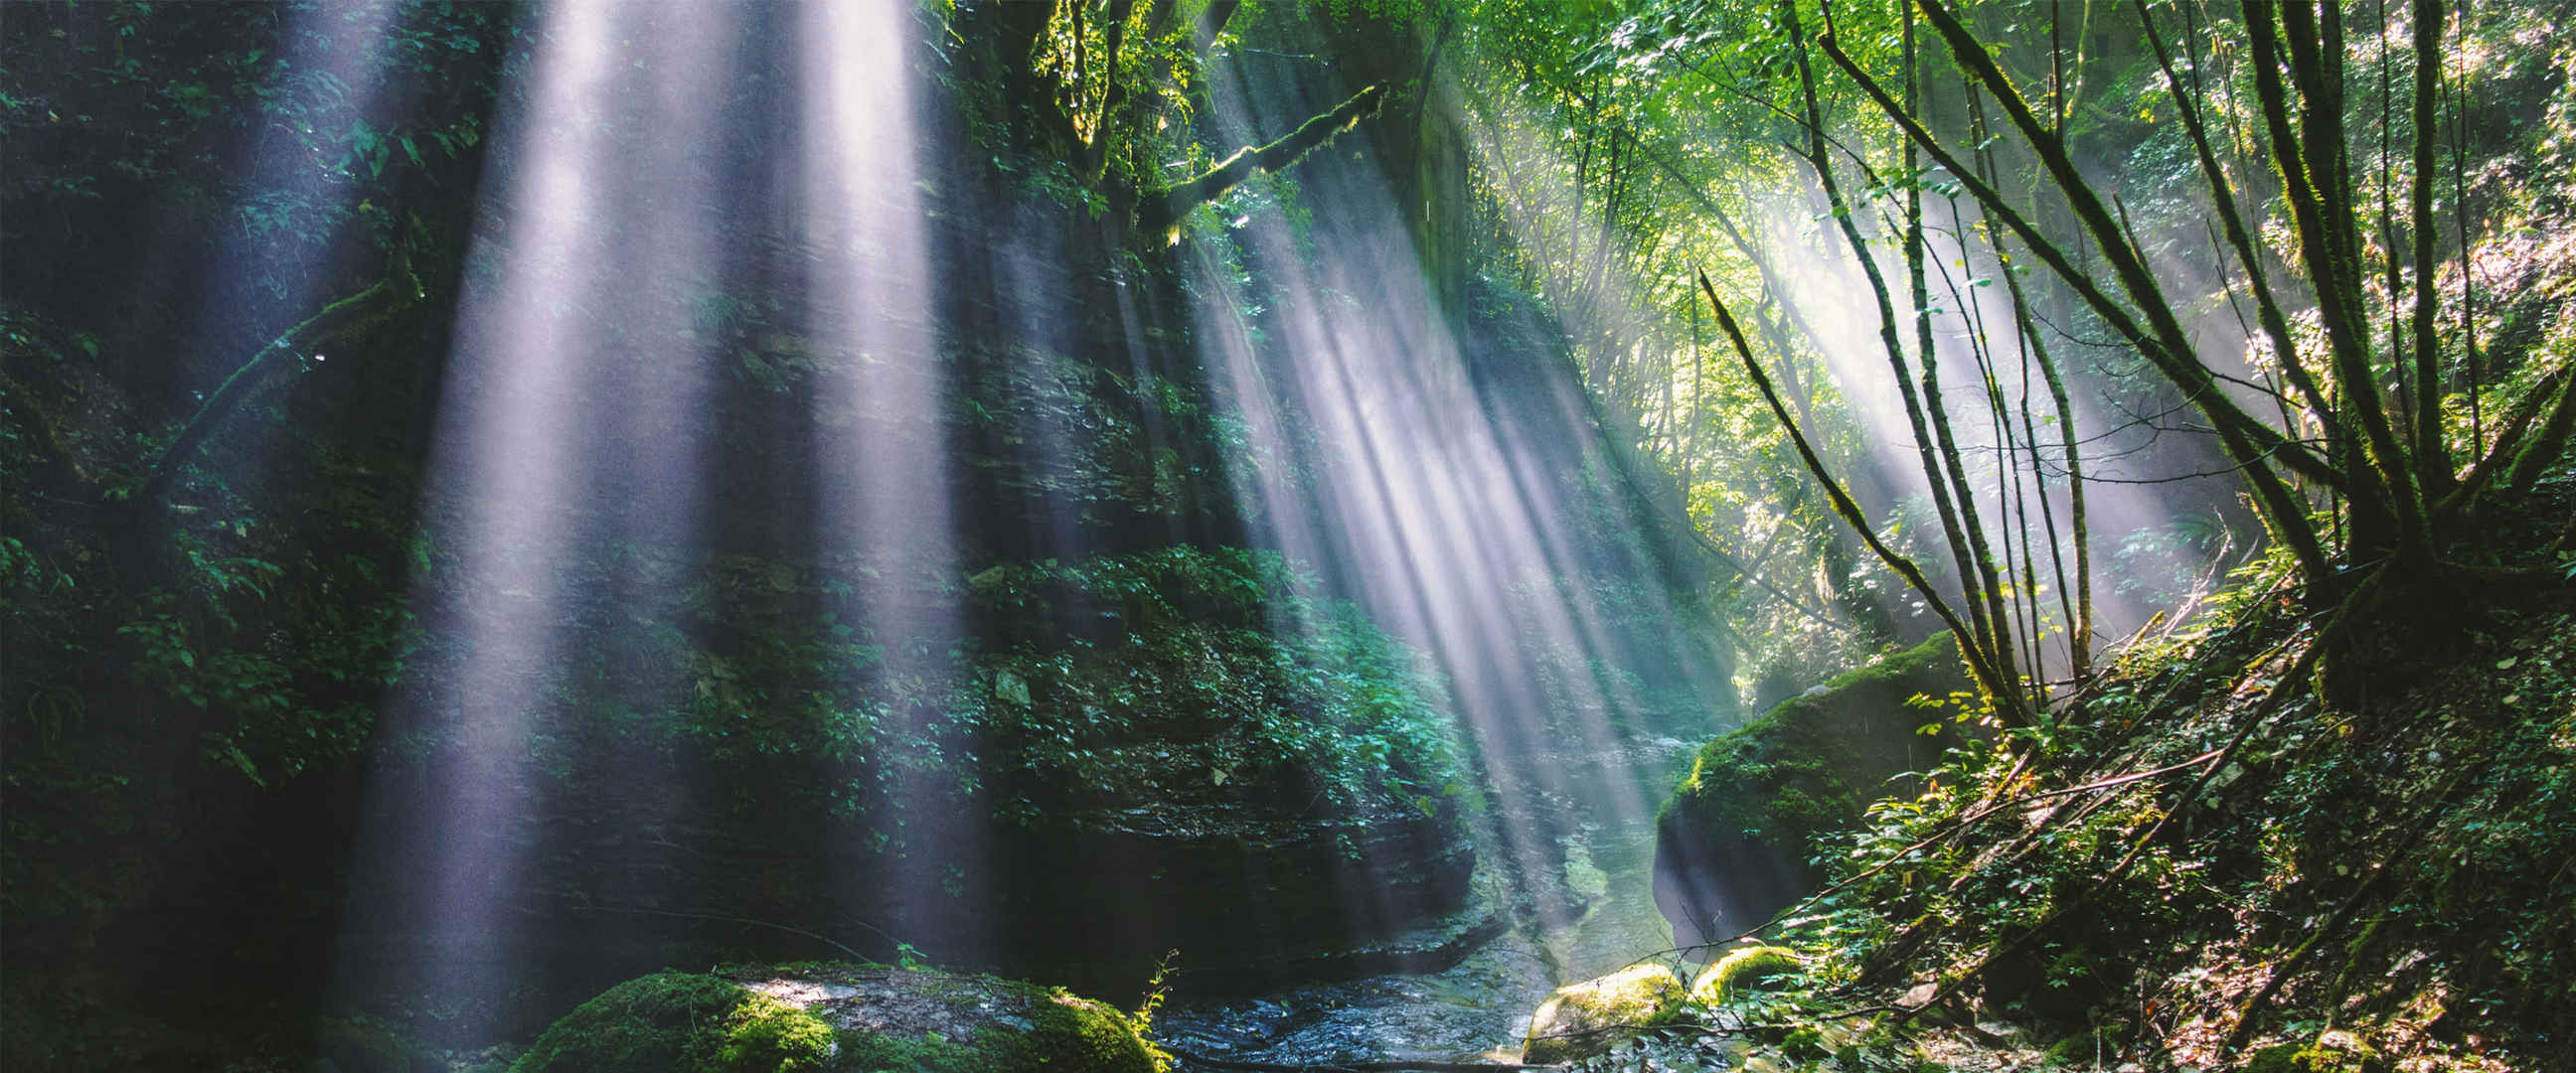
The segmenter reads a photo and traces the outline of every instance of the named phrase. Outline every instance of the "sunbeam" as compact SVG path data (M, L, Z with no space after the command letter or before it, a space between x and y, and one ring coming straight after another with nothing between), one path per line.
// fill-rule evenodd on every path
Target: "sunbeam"
M20 3L0 16L0 1066L352 1073L1197 1073L1249 1069L2539 1069L2569 1064L2573 828L2528 805L2569 796L2576 241L2571 0L2509 5L1533 0L235 0Z

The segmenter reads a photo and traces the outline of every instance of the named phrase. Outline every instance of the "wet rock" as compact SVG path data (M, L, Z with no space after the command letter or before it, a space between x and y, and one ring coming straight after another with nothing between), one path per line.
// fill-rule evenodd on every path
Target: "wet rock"
M1665 965L1648 963L1561 988L1535 1012L1523 1052L1523 1062L1535 1064L1561 1063L1605 1053L1621 1042L1634 1037L1636 1029L1662 1022L1678 1007L1686 993L1681 979Z
M1450 964L1501 929L1500 917L1469 902L1474 850L1450 817L1388 811L1302 818L1239 806L1190 817L1093 815L1070 827L1037 832L1013 846L1013 859L1024 874L1131 876L1128 884L1034 884L1018 887L998 917L1045 957L1027 962L1050 978L1086 979L1103 966L1127 966L1139 951L1181 950L1178 967L1192 989L1243 990L1294 980L1345 978L1390 971L1432 971Z
M1918 694L1941 700L1971 688L1950 635L1941 633L1917 648L1851 672L1780 704L1763 717L1706 744L1666 804L1658 821L1654 895L1680 946L1718 941L1751 929L1813 888L1818 878L1807 862L1812 838L1858 821L1869 801L1907 788L1888 785L1893 776L1933 767L1945 750L1963 741L1947 707L1930 709L1908 705Z
M1160 1073L1170 1061L1145 1040L1135 1019L1109 1005L1053 989L998 978L876 966L806 963L772 967L733 967L710 975L661 972L616 986L557 1022L514 1067L512 1073L605 1073L678 1069L719 1070L731 1073L895 1069L927 1073Z

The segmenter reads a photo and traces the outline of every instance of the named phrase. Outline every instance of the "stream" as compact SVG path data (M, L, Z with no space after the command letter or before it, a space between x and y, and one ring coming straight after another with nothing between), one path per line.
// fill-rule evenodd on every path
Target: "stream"
M1611 972L1671 945L1671 928L1657 911L1650 892L1656 832L1651 816L1616 824L1587 824L1565 840L1568 883L1589 898L1588 910L1570 925L1543 931L1526 924L1508 930L1447 970L1429 974L1397 974L1301 985L1259 995L1193 1001L1178 995L1155 1016L1155 1033L1164 1043L1191 1053L1232 1060L1287 1064L1409 1060L1436 1061L1509 1061L1515 1057L1535 1009L1557 987ZM1208 1068L1184 1060L1183 1071Z

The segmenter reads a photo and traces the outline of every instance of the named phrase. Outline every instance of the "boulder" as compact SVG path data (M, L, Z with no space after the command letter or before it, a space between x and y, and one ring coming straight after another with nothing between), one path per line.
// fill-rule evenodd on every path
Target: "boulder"
M1650 962L1558 989L1534 1014L1521 1059L1530 1064L1564 1063L1604 1053L1636 1032L1669 1019L1685 997L1684 983L1668 966Z
M1695 978L1688 993L1691 1001L1707 1005L1718 1005L1734 999L1746 988L1767 979L1800 971L1802 963L1795 951L1778 946L1749 946L1732 950L1710 965Z
M616 986L559 1021L512 1068L512 1073L614 1073L688 1069L733 1073L813 1071L900 1071L904 1073L1165 1073L1171 1060L1144 1038L1140 1021L1111 1006L1054 989L999 978L869 965L810 963L768 967L732 967L709 975L661 972Z
M718 977L665 971L619 984L574 1010L550 1027L511 1068L511 1073L644 1073L680 1069L749 1073L786 1073L827 1069L839 1052L832 1028L797 1007Z
M2394 1065L2352 1031L2331 1028L2309 1043L2288 1042L2267 1047L2255 1052L2245 1068L2252 1073L2384 1073Z
M1933 710L1908 704L1917 695L1944 701L1971 688L1953 640L1944 632L1913 649L1850 672L1780 703L1765 716L1706 744L1659 814L1653 895L1682 946L1716 941L1750 930L1815 887L1818 876L1808 863L1817 837L1858 822L1868 803L1891 792L1889 779L1933 767L1947 749L1965 741L1946 709Z

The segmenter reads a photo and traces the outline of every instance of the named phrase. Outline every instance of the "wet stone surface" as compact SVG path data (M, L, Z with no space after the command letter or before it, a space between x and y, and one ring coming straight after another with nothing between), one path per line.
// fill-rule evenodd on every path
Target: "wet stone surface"
M1308 984L1247 997L1200 1000L1177 994L1154 1020L1157 1039L1181 1052L1231 1060L1287 1064L1409 1060L1442 1061L1510 1060L1521 1044L1533 1010L1559 986L1601 975L1670 946L1671 930L1655 908L1649 890L1654 832L1651 820L1611 827L1591 826L1566 846L1574 885L1599 892L1581 919L1543 933L1526 926L1513 928L1445 971L1416 975L1383 975L1342 982Z

